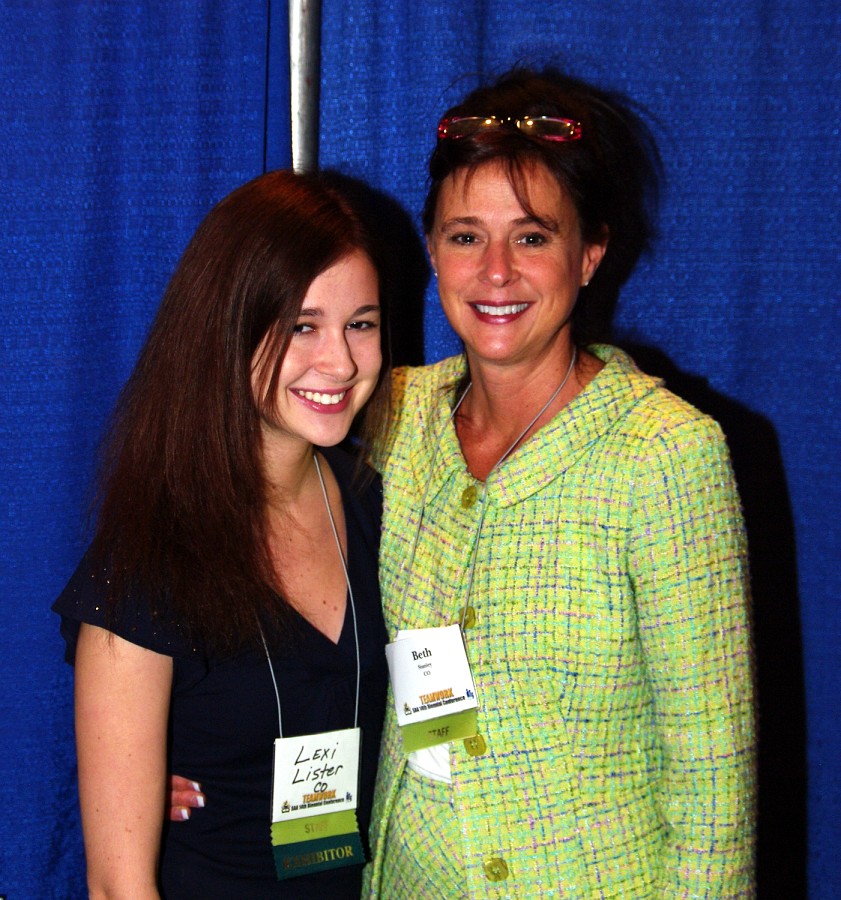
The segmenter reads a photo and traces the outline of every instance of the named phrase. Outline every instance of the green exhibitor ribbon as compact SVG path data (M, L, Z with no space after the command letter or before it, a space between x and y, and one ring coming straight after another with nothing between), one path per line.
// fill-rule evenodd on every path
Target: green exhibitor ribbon
M312 873L323 870L355 865L362 865L366 862L359 832L351 834L293 844L286 844L272 847L278 880L282 880Z
M280 822L272 823L272 847L278 880L283 880L323 870L353 865L362 865L366 862L354 809Z

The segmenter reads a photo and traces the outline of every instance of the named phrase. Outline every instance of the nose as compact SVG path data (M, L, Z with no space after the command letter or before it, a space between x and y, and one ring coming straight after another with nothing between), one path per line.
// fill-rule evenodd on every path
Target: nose
M515 278L515 269L511 246L508 240L489 241L483 257L482 277L496 287L503 287Z
M347 333L343 328L340 333L327 335L322 347L318 362L318 370L338 382L347 381L355 375L358 369L353 356L350 344L347 339Z

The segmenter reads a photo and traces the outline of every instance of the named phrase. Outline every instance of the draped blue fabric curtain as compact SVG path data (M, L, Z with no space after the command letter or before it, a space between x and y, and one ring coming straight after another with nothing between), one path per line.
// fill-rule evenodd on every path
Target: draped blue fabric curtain
M0 7L0 142L0 195L4 221L0 258L2 277L2 408L1 412L3 544L0 589L0 726L4 737L0 763L0 894L11 899L86 897L77 810L72 715L72 670L62 662L62 646L49 605L76 563L84 544L84 511L88 503L95 446L118 389L127 376L175 261L211 203L263 169L267 50L267 4L169 0L165 3L85 0L5 0ZM284 10L278 15L279 48L268 75L272 90L281 98L289 93ZM285 102L269 118L275 139L268 145L274 166L289 164Z
M459 349L435 302L416 227L437 117L465 89L518 60L552 63L632 97L647 110L663 156L666 178L656 246L625 287L616 318L617 341L680 393L721 420L731 444L750 531L761 716L760 897L841 897L841 789L839 535L839 306L841 199L841 12L833 0L630 1L622 6L567 0L480 0L459 4L410 0L323 0L321 164L369 182L381 195L384 221L394 224L394 267L403 289L394 326L401 360L436 359ZM0 196L5 224L0 250L2 347L2 568L0 572L0 729L0 894L13 898L76 898L84 895L72 732L72 678L49 606L84 548L84 520L95 447L109 409L131 366L172 267L200 218L217 199L264 168L288 165L286 6L262 3L5 0L0 9Z

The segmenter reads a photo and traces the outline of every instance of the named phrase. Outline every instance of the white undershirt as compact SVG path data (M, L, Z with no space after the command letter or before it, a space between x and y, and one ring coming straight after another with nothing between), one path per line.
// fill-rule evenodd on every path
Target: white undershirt
M408 757L408 766L419 775L447 784L452 784L450 761L450 741L434 746L411 752Z

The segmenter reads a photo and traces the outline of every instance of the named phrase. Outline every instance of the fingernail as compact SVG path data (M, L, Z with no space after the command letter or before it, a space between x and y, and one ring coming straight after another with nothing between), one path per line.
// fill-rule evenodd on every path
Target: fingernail
M192 789L197 792L200 792L201 790L200 784L194 781L191 784Z
M190 813L188 809L184 808L183 807L180 811L180 816L182 820L188 820L190 816Z
M196 799L198 808L204 808L205 804L205 799L203 795L199 795Z

